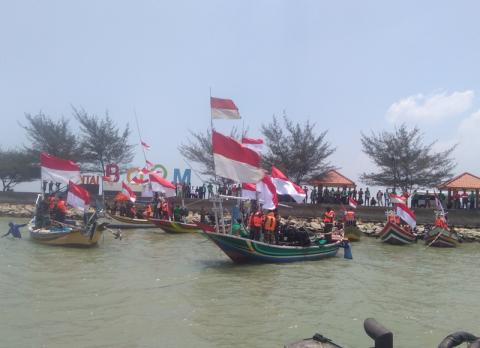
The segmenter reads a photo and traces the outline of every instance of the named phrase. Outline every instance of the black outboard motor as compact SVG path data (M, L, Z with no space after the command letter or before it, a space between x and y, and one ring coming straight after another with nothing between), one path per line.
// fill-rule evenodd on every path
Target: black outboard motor
M393 333L384 327L373 318L367 318L364 322L364 328L367 335L373 339L375 344L374 348L393 348Z
M468 342L473 342L467 347L470 348L475 348L479 347L480 348L480 339L477 337L467 332L459 331L461 332L456 332L451 334L444 338L440 344L439 344L438 348L450 348L458 346L463 343Z

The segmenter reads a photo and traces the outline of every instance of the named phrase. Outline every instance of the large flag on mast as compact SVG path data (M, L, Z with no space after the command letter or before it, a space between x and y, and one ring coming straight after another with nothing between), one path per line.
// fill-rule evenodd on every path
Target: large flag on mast
M264 143L262 139L257 139L253 138L243 137L242 140L242 144L247 147L261 154L263 149L263 145Z
M211 111L211 115L212 119L240 119L241 117L238 109L233 100L229 99L225 99L210 97Z
M256 152L244 146L240 143L232 138L221 134L213 130L212 135L212 144L215 167L215 173L219 176L233 180L237 182L252 183L256 183L261 180L262 180L264 173L260 165L260 155Z
M292 197L297 203L301 203L306 199L306 194L304 190L298 185L293 182L278 169L272 165L271 174L272 181L276 188L276 193L283 195L288 195Z
M247 183L242 183L241 194L242 198L246 198L249 199L254 200L257 198L256 193L256 186L255 184Z
M169 181L163 178L156 174L150 172L149 176L151 187L153 192L159 192L164 193L166 197L174 197L176 194L175 185Z
M410 225L412 229L416 227L416 217L414 212L408 208L405 204L401 203L397 203L396 206L396 215L398 216L409 225Z
M278 204L278 198L275 185L274 186L271 176L265 175L260 182L257 182L256 189L259 193L259 202L263 205L263 209L272 210L277 208Z
M56 183L60 183L68 185L69 181L76 183L80 183L81 180L80 175L80 169L79 165L72 161L59 158L46 153L40 153L41 171L41 179L45 181L52 181Z

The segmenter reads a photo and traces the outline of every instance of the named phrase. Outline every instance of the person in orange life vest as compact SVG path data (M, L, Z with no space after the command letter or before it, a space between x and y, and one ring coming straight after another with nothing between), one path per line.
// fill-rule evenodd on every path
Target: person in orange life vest
M163 200L161 206L161 215L163 219L168 220L169 218L169 213L168 202L165 200Z
M263 225L264 233L264 241L267 243L272 244L273 240L273 235L275 231L276 224L276 220L273 209L272 211L271 209L265 216Z
M333 228L333 224L335 219L335 212L329 207L327 207L326 210L323 215L324 228L324 232L327 233L327 232L331 232Z
M57 204L56 207L56 220L60 222L64 222L65 220L66 215L67 211L67 207L65 202L63 199L59 199Z
M254 219L256 212L254 211L253 210L250 214L248 221L248 227L250 234L249 233L249 238L253 240L254 238L254 229L255 231Z
M253 239L258 241L259 240L260 240L262 230L263 220L263 215L260 209L254 214L253 219Z
M48 199L49 213L51 218L54 218L56 214L56 198L54 194L50 195Z
M143 213L144 218L150 218L152 214L152 209L150 204L148 204L145 209Z
M347 210L346 212L345 210L345 215L344 217L346 225L356 225L355 216L355 212L352 210Z
M436 217L435 222L435 226L440 228L448 230L448 226L445 220L444 216L440 215Z

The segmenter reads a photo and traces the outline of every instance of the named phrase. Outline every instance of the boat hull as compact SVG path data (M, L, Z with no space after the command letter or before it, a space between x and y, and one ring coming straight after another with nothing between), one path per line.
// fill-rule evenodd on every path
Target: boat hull
M263 263L280 263L304 261L314 260L318 260L330 257L334 257L337 253L340 247L341 241L326 245L314 245L306 247L284 246L269 244L240 237L227 234L223 234L204 230L203 233L217 245L233 262L238 263L260 262Z
M387 223L382 230L378 235L378 236L382 242L393 245L402 245L411 244L415 242L416 238L413 234L407 231L400 226L391 222L387 222Z
M197 233L202 231L196 224L190 224L173 221L160 219L152 219L154 218L148 220L164 231L171 234L188 233Z
M353 225L347 225L346 227L345 225L344 234L346 238L348 238L349 241L354 242L360 241L362 233L358 227Z
M435 227L430 231L428 233L424 238L425 244L429 246L435 247L450 248L456 247L458 243L458 239L454 237L454 236L450 231L443 229L439 227Z
M92 235L86 233L80 229L72 228L66 228L61 231L57 229L58 230L37 229L36 231L31 225L29 228L30 238L34 241L42 244L73 247L92 247L97 245L104 231L104 227L103 224L96 228Z

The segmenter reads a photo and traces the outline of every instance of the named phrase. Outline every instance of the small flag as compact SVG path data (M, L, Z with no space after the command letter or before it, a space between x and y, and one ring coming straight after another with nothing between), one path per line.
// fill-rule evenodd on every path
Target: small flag
M390 201L391 203L404 204L406 203L406 198L403 196L396 195L394 194L390 194L389 197L390 197Z
M242 139L242 143L244 146L249 148L255 151L260 154L262 153L264 143L262 139L258 139L243 137Z
M350 206L354 209L356 209L358 205L358 202L356 201L351 197L349 197L349 206Z
M90 196L89 192L80 186L75 184L70 180L68 186L67 203L76 209L83 211L87 210L90 203Z
M155 165L153 163L147 160L144 162L146 163L146 167L149 168L153 167Z
M145 150L150 150L151 146L143 141L141 141L141 144Z
M122 182L122 192L124 195L130 199L130 201L135 202L136 200L136 195L134 191L124 182Z
M237 107L234 102L230 99L225 99L210 97L211 111L211 115L212 119L239 119L241 118Z

